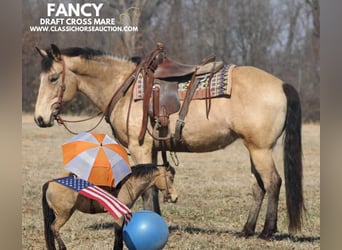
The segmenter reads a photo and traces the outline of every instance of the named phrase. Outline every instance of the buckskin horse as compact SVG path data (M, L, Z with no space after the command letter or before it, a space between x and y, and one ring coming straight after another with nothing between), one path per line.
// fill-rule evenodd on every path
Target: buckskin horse
M301 109L299 95L293 86L258 68L249 66L235 66L231 73L231 93L229 97L219 97L193 100L184 107L186 116L180 122L177 112L168 115L167 119L170 137L165 136L161 144L151 132L154 128L152 119L146 119L147 106L152 100L133 101L134 86L141 71L146 83L151 82L160 68L159 74L169 76L171 80L180 76L193 80L199 66L183 65L166 58L158 58L156 52L161 46L151 52L138 66L131 61L106 54L100 51L87 48L69 48L61 50L55 44L46 50L36 48L42 57L39 92L36 103L34 118L39 127L52 127L55 119L61 122L59 115L62 104L73 99L77 91L83 92L106 116L106 120L111 126L115 138L129 150L135 163L145 163L156 162L157 151L167 150L177 152L209 152L224 148L240 137L250 154L251 171L254 177L252 188L253 199L247 220L240 235L246 237L254 235L257 220L264 196L268 193L268 199L265 222L259 238L268 239L277 231L277 219L279 194L282 181L277 171L272 155L273 149L279 137L284 133L284 169L288 225L289 232L294 233L301 230L304 205L302 182ZM156 192L146 192L143 196L144 208L160 212ZM181 123L181 134L172 128L179 128L179 123ZM150 133L144 134L144 125ZM145 89L151 91L151 87L144 85Z
M60 249L67 249L59 232L62 227L71 217L75 210L90 214L104 213L106 211L103 206L96 201L91 200L84 196L80 195L75 191L56 182L52 181L48 181L43 186L42 203L44 219L44 228L46 245L48 250L55 250L55 238ZM109 189L108 187L102 187L116 197L127 206L131 208L143 191L154 185L163 193L164 201L171 202L177 202L177 192L174 184L175 170L172 166L164 167L158 167L152 164L137 165L132 167L132 173L121 182L118 188ZM114 249L118 250L123 249L122 232L122 221L114 221L115 232ZM70 175L65 173L62 177Z

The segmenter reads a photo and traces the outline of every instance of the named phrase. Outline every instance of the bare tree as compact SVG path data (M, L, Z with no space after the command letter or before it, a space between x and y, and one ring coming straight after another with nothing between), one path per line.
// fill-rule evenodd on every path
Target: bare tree
M298 20L302 6L302 3L300 2L292 1L288 3L287 9L288 15L287 15L289 26L287 30L288 30L288 34L287 39L285 50L285 54L289 56L292 54L292 50L294 42L294 40L296 32L296 28Z
M239 63L258 66L263 68L267 68L267 57L270 53L275 35L273 12L272 6L268 0L260 1L250 1L242 0L235 3L234 7L235 9L235 19L233 30L233 41L237 48L240 55Z
M130 1L120 0L116 2L111 2L110 5L118 15L119 17L118 23L123 26L134 26L139 27L140 20L141 16L141 12L146 4L146 0L140 0ZM120 37L121 41L120 45L122 46L121 51L125 54L132 56L136 53L139 37L142 34L135 32L122 32Z

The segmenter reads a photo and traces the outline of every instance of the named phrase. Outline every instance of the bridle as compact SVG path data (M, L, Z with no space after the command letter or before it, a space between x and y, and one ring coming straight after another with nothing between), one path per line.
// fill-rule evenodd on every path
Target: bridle
M167 175L167 173L170 169L171 168L170 165L164 166L163 164L163 174L162 172L165 181L166 191L166 195L164 195L164 200L162 201L167 202L170 198L171 200L171 194L169 185Z
M62 66L62 73L61 71L62 76L62 80L60 85L60 89L57 96L57 100L56 102L52 104L52 106L56 106L56 111L53 112L54 119L56 120L59 125L63 125L67 131L71 133L72 134L78 134L78 133L71 130L66 124L67 123L75 123L87 121L95 118L102 114L103 114L101 118L99 120L95 125L94 127L85 132L89 132L93 130L97 127L98 127L104 117L104 113L100 112L92 117L78 120L74 120L72 121L63 119L60 114L60 110L62 109L62 101L64 93L66 88L65 81L65 75L66 69L65 62L62 55L61 54L60 59Z
M60 90L58 94L58 98L56 103L55 103L52 105L57 104L57 110L59 114L59 111L62 105L62 99L66 88L65 83L65 62L63 58L64 57L61 57L62 69L62 81L60 86Z

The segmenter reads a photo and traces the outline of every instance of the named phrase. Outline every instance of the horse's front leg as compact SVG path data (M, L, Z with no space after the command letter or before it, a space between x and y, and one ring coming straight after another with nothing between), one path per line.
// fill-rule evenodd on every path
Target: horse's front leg
M151 210L161 215L161 211L159 202L159 198L158 189L154 186L151 187L151 188L145 191L142 195L143 202L143 206L145 210ZM158 151L154 150L152 150L152 163L157 164L157 155Z
M116 250L122 250L123 248L123 226L118 226L120 225L115 223L114 228L114 232L115 236L114 245L113 249Z
M147 146L144 142L144 144L140 146L138 145L134 145L136 146L130 145L129 148L130 152L134 162L137 164L148 163L148 164L153 163L157 164L157 151L153 150L152 151L152 146ZM161 215L161 211L159 201L158 189L154 186L150 187L152 188L146 190L142 195L143 204L143 208L146 210L150 210L155 212Z
M158 189L154 186L150 187L152 188L146 190L142 195L143 203L143 208L146 210L150 210L155 212L161 215L161 211L159 201Z

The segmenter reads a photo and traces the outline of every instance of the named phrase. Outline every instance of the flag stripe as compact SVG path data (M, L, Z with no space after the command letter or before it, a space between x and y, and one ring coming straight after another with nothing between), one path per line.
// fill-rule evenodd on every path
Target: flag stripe
M94 199L101 203L106 209L115 219L119 219L122 215L112 204L111 202L110 202L106 199L100 194L98 194L91 188L93 187L88 187L90 188L82 189L79 193L91 199Z
M129 213L131 212L129 208L124 204L121 202L116 198L109 193L100 188L96 186L94 186L91 188L102 194L103 194L107 200L113 204L120 212L124 214L125 213Z
M107 192L100 188L96 186L92 186L94 187L85 188L87 189L83 190L92 195L97 195L100 197L104 204L105 204L110 207L110 209L120 214L120 216L126 213L130 213L131 212L128 207L127 207L122 203L120 202L114 197Z
M103 199L101 196L93 193L91 189L90 191L87 187L87 189L82 190L81 189L80 194L85 196L91 199L98 201L107 211L109 213L116 219L120 218L121 215L118 212L112 205L104 200Z

